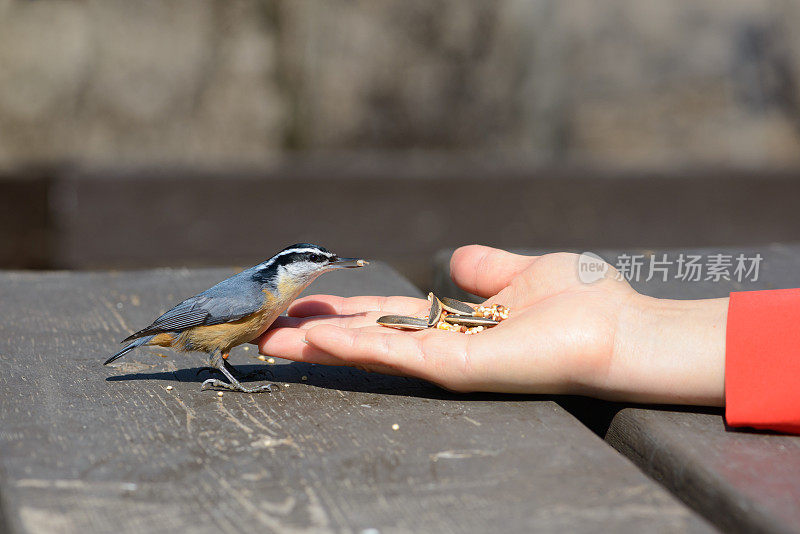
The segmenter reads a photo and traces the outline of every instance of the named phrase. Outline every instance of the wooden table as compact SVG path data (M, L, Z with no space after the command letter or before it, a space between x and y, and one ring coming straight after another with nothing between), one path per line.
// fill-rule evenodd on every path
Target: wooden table
M575 415L672 492L723 530L730 532L800 532L800 437L726 428L722 409L631 406L576 398L561 398L559 404ZM734 291L800 287L800 245L776 245L737 249L708 249L651 251L637 250L623 251L628 255L640 254L677 259L679 254L707 257L716 254L762 258L758 280L729 280L689 282L668 278L666 282L656 276L647 283L643 278L631 284L640 292L657 297L687 299L723 297ZM437 294L466 296L453 286L448 274L450 250L437 255ZM623 250L593 251L614 265ZM548 251L530 250L529 254L541 254Z
M124 337L178 300L203 289L233 272L219 269L89 273L0 273L0 494L2 498L2 529L11 532L216 532L528 532L709 532L710 524L642 472L549 397L452 394L417 380L370 374L351 369L298 364L280 360L272 366L255 359L255 349L236 348L231 360L254 382L270 381L282 385L276 393L254 395L200 391L202 357L149 349L130 354L113 369L100 365ZM387 266L378 264L362 271L328 274L313 285L314 291L342 294L421 294Z

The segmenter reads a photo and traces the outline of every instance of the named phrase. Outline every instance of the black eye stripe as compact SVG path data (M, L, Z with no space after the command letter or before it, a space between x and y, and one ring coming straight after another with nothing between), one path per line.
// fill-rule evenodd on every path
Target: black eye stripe
M325 254L313 251L290 251L290 252L277 255L270 263L279 266L285 266L292 263L302 261L317 263L326 263L336 257L332 254Z

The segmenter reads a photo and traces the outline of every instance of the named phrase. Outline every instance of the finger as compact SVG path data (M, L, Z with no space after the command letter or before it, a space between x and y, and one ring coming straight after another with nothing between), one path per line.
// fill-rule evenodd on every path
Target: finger
M400 370L404 368L418 366L423 358L420 347L420 340L410 335L404 335L398 331L391 331L381 328L344 329L331 325L321 325L306 332L305 338L308 343L334 356L355 364L371 364L380 363Z
M326 324L337 326L343 328L359 328L377 325L377 319L386 314L375 311L366 313L357 313L349 315L313 315L306 317L278 317L272 324L269 331L277 329L296 329L307 330L316 326Z
M513 254L500 249L477 245L472 245L458 248L452 255L450 265L451 277L456 284L464 290L479 296L486 298L496 294L509 285L512 279L534 263L539 257Z
M266 356L273 356L300 362L326 365L355 367L364 371L395 375L403 375L398 370L379 364L364 364L340 359L310 344L305 341L305 331L291 328L280 328L266 333L258 341L260 353Z
M465 364L468 360L468 337L451 332L433 330L411 333L391 331L378 327L370 327L358 329L345 329L330 325L323 325L310 329L306 334L306 340L312 345L334 357L353 365L382 366L404 375L419 377L452 389L458 389L470 379L464 374L469 367Z
M266 332L258 341L259 352L266 356L278 357L300 362L313 363L325 365L347 365L347 363L305 342L305 331L291 328L279 328Z
M316 315L348 315L372 311L405 315L412 315L428 310L430 305L427 300L409 297L397 296L392 297L370 296L361 296L348 298L330 295L313 295L299 299L290 305L287 314L294 317L306 317Z

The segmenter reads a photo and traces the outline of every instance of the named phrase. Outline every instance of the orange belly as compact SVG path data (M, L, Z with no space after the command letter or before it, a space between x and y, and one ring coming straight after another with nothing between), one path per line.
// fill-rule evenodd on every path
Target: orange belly
M179 334L173 343L173 347L187 351L200 351L210 353L217 351L227 354L233 347L250 341L261 335L267 329L277 316L274 312L271 314L264 310L235 321L214 325L193 327Z
M282 312L297 296L305 286L282 284L279 288L279 294L286 295L284 299L278 299L268 291L264 291L266 297L264 307L255 313L234 321L213 325L193 327L177 334L165 333L156 335L148 344L169 347L181 351L198 351L210 353L218 351L226 354L235 346L251 341L264 333L267 329Z

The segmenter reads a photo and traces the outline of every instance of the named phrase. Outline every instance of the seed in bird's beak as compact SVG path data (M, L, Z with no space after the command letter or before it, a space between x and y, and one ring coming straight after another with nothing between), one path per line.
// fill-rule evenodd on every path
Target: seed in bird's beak
M341 269L346 268L355 268L364 267L370 263L365 260L356 258L337 258L330 263L331 268Z

